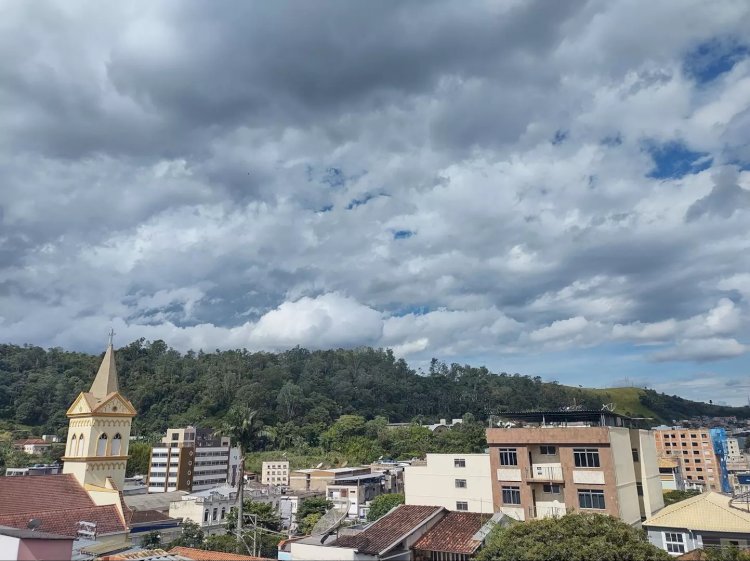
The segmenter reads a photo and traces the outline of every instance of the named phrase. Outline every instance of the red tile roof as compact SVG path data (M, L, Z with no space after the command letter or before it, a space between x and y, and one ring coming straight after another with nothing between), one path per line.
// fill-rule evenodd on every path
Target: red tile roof
M444 511L443 507L414 505L401 505L382 517L359 534L339 536L331 545L335 546L356 548L360 553L376 555L387 551L394 543L407 536L422 526L431 518Z
M197 561L271 561L266 558L257 557L230 553L184 547L173 547L168 553L182 556Z
M94 506L79 508L71 508L62 502L53 510L35 511L11 514L0 514L0 525L18 528L26 528L29 520L35 519L40 522L39 531L66 536L76 536L80 521L92 522L97 524L96 530L98 535L126 532L127 530L118 510L115 505ZM38 479L43 476L35 476L23 479ZM7 479L21 479L19 477Z
M14 445L19 445L17 446L26 445L32 445L30 444L39 445L50 445L50 443L42 439L35 438L31 439L26 439L18 440L14 441Z
M411 548L418 550L444 552L469 555L473 554L482 543L472 538L492 516L477 513L459 512L449 512L445 517L423 535Z
M61 508L70 509L93 507L95 504L73 475L69 474L57 475L38 476L28 477L0 477L0 515L13 515L32 512L56 510Z

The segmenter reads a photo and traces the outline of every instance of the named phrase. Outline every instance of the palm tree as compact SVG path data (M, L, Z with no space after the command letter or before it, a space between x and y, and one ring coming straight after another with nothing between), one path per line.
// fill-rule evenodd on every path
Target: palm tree
M246 407L233 407L228 412L218 432L223 436L228 436L231 440L232 444L238 446L240 449L241 460L238 496L239 501L237 523L237 539L241 541L243 519L244 493L244 473L245 455L247 451L253 448L259 432L255 419L257 414L257 410L251 410Z

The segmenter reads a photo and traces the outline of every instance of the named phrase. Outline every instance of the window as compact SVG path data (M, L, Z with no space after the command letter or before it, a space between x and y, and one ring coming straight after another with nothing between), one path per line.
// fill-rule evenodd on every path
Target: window
M459 501L457 502L456 503L456 510L459 511L468 511L468 502L463 501Z
M643 484L641 483L636 483L637 495L642 497L644 493L643 490Z
M606 508L605 505L604 492L601 490L590 490L582 489L578 491L579 505L581 509L598 509L602 510Z
M707 434L702 433L701 436L701 438L705 438L704 439L708 437Z
M173 442L179 440L179 433L172 433L171 437Z
M467 483L466 479L455 479L455 487L458 488L465 488L467 487Z
M457 468L465 468L466 466L466 460L462 458L458 458L454 459L454 467Z
M698 443L696 442L692 442L691 445L697 447L698 445Z
M204 522L208 522L209 518L209 511L207 508L204 512Z
M502 486L502 502L505 504L512 504L519 505L521 504L520 491L520 487L514 486Z
M108 437L107 437L106 433L102 433L99 439L97 447L97 456L105 456L106 454L107 441Z
M73 456L76 455L77 451L77 435L73 434L70 442L69 451L69 456Z
M122 439L120 433L117 433L113 438L111 446L111 456L119 456L121 452L121 447Z
M600 467L600 462L598 449L592 448L574 448L574 462L576 467Z
M664 532L664 541L666 548L669 553L685 553L685 547L683 534L670 532Z
M688 446L687 445L687 442L683 442L680 444L684 447Z
M217 520L218 516L218 508L214 508L213 511L212 520L215 521Z
M543 487L543 493L548 494L560 494L561 492L561 486L558 484L544 484Z
M507 466L514 466L518 465L517 458L517 453L516 448L499 448L500 460L500 465Z
M690 438L697 438L697 434L692 434L691 433Z
M540 454L543 455L556 455L556 446L545 445L541 445L540 448Z
M632 453L632 457L634 462L639 462L639 454L637 449L633 448L632 450L631 448Z
M221 520L224 520L226 515L226 508L224 507L222 507L221 512Z

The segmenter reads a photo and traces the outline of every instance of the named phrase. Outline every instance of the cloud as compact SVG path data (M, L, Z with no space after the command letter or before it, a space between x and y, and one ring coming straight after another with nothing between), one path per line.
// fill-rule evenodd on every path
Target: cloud
M457 4L449 1L355 5L343 2L250 4L230 1L216 7L189 0L178 4L139 2L106 7L96 2L5 3L0 44L0 175L0 340L98 351L111 324L122 339L162 338L179 349L389 346L417 365L430 358L515 366L581 383L592 382L591 364L635 369L617 375L653 373L653 352L675 370L708 359L744 374L750 337L746 217L748 205L750 62L740 41L750 24L750 7L742 3L626 2L522 2Z

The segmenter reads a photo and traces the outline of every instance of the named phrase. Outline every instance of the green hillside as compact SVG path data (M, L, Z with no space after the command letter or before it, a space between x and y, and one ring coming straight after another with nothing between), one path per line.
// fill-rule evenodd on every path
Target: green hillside
M602 404L614 403L615 407L615 412L634 417L645 418L649 420L662 421L667 421L661 415L642 403L642 399L646 398L647 394L645 389L634 387L618 387L620 388L590 389L586 390L594 397L601 400Z

